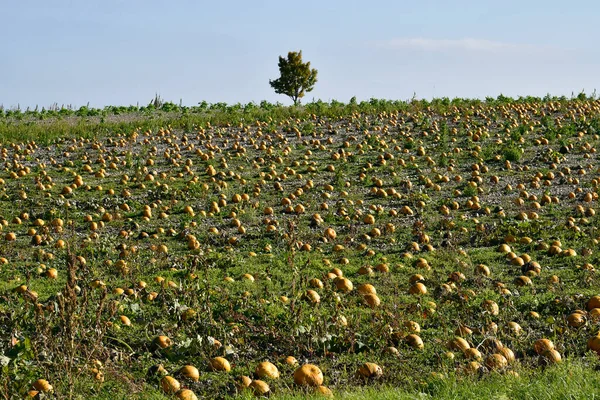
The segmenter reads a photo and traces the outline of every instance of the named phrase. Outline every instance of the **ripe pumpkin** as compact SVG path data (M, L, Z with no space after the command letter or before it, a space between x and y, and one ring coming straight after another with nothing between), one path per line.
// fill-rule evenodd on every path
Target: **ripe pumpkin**
M486 358L485 364L490 370L494 370L501 369L507 366L508 362L506 358L502 355L497 353L493 353L495 354L492 354Z
M154 344L158 347L163 349L171 346L173 344L172 343L171 339L166 336L162 335L160 336L159 336L154 340Z
M48 393L53 391L53 387L47 380L43 379L38 379L32 385L35 390L45 393Z
M198 398L193 391L192 391L188 389L181 389L183 390L179 390L176 394L176 397L180 400L198 400Z
M334 240L337 236L337 234L333 228L327 228L324 232L324 233L325 238L332 240Z
M252 382L252 380L250 377L246 376L242 376L237 380L236 385L239 389L243 389L249 387Z
M488 337L482 342L481 347L487 351L492 352L496 352L500 349L504 347L504 346L501 341L497 339L492 337Z
M477 372L481 368L481 364L477 361L471 361L466 365L465 369L467 373L473 373Z
M404 327L408 330L414 333L419 333L421 330L420 326L417 322L413 321L407 321L404 323Z
M472 347L468 348L464 351L464 354L467 359L472 360L481 361L482 359L482 355L480 351L476 348Z
M460 337L456 337L450 341L449 344L450 349L457 351L465 352L466 350L470 348L470 344L464 339Z
M277 379L280 375L278 370L275 365L268 361L263 362L259 363L255 370L255 375L262 379L266 378L273 379Z
M562 360L561 354L555 349L549 349L551 350L547 350L542 354L540 355L539 362L541 365L554 364L560 363Z
M455 335L462 337L468 336L472 334L473 332L469 327L462 325L455 330Z
M178 372L180 375L190 380L197 382L199 379L200 374L197 368L191 365L184 365Z
M549 339L541 338L543 339L538 339L534 344L534 349L536 353L541 355L542 354L547 351L550 350L554 349L554 344Z
M312 290L307 290L305 294L305 299L314 304L316 304L320 303L320 296L316 291Z
M375 308L379 306L381 302L379 298L376 294L369 293L363 297L364 300L367 305L372 308Z
M284 361L287 365L292 366L297 366L298 364L298 362L296 358L292 356L287 356Z
M409 346L420 350L424 348L424 344L422 340L419 335L413 334L411 334L406 336L405 340L406 342Z
M567 317L567 322L569 327L578 328L586 324L586 319L584 315L580 313L576 312L574 312Z
M321 385L316 388L316 393L323 397L332 398L334 397L333 393L330 389L326 387Z
M253 391L255 395L259 396L263 396L268 394L270 392L270 388L268 384L264 381L260 380L254 380L250 383L249 388Z
M126 326L131 326L131 322L129 318L127 316L123 315L121 315L120 318L122 324Z
M417 282L409 288L409 292L410 294L419 296L420 295L424 295L427 293L427 289L425 285L421 282Z
M222 357L216 357L209 360L209 369L212 371L219 371L228 372L231 370L231 366L228 360Z
M376 294L376 290L374 286L370 284L363 284L358 287L358 290L359 294L363 295L372 294Z
M508 363L511 363L515 361L517 359L516 358L513 351L510 348L506 347L502 347L498 349L497 350L497 354L499 354L505 357Z
M335 282L336 286L336 288L340 291L344 293L348 293L352 291L353 290L353 286L352 282L348 279L343 277L338 277Z
M181 386L179 382L174 378L168 375L162 378L160 383L162 388L164 392L169 393L175 393L180 390Z
M487 312L493 316L497 316L499 313L499 307L497 303L491 300L485 300L482 304L482 308Z
M595 308L600 308L600 296L594 296L588 301L587 305L587 309L590 310L594 309Z
M301 386L313 386L317 387L323 384L323 374L321 370L316 366L311 364L305 364L295 370L294 375L294 384Z
M588 340L587 345L588 349L594 351L600 355L600 334L597 335L592 337Z
M366 362L358 369L357 374L362 377L367 378L377 378L383 375L383 373L382 368L378 365L374 363L368 362Z

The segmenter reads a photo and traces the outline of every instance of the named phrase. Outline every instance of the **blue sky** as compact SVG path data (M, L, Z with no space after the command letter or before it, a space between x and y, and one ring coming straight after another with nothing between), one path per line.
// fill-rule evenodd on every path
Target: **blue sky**
M599 2L595 1L450 1L359 1L349 0L259 1L168 1L139 0L67 1L1 0L0 29L3 39L0 61L0 103L7 107L48 106L54 103L81 106L89 102L92 106L146 104L157 92L166 100L192 105L201 101L234 103L267 100L290 104L289 99L272 91L267 81L278 76L277 59L291 50L302 50L304 59L319 70L317 86L303 101L314 99L347 101L355 95L360 101L371 97L393 99L444 97L480 97L504 95L569 95L600 89Z

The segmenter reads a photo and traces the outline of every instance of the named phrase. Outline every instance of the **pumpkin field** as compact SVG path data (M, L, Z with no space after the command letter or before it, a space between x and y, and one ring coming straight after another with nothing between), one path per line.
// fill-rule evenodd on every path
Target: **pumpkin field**
M0 398L69 399L73 398L202 399L270 397L279 398L450 398L457 393L459 398L576 398L600 396L600 301L599 194L600 100L586 96L513 99L501 96L497 99L310 103L297 108L266 104L242 106L210 105L188 108L166 103L161 108L0 112Z

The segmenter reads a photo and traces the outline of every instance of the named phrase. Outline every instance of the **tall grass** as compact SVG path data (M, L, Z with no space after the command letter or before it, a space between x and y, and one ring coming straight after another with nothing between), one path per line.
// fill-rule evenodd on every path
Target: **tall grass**
M152 103L146 107L130 106L111 106L100 109L90 108L86 106L78 109L66 108L56 108L37 110L7 110L0 107L0 143L24 142L33 140L41 144L47 144L59 139L75 137L93 139L111 134L130 133L137 129L146 130L169 126L178 129L190 130L205 126L209 123L218 126L253 123L257 121L266 122L277 122L290 119L302 119L314 114L322 118L336 119L357 114L371 114L396 112L419 113L425 108L441 113L481 106L492 107L498 104L520 103L526 104L534 100L539 101L567 104L568 99L562 97L528 98L514 99L500 95L497 99L489 98L484 101L477 99L445 98L429 100L412 99L407 101L374 99L358 102L353 97L348 104L334 100L327 102L317 100L298 107L265 102L228 105L224 103L211 104L203 102L197 106L189 107L167 102L157 106ZM578 97L577 101L600 103L593 97Z

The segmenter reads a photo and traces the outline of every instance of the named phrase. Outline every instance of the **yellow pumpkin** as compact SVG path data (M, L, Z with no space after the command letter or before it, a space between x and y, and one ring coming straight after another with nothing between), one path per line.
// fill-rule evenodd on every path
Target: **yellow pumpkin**
M278 370L275 365L268 361L263 362L259 363L255 370L255 375L262 379L266 378L273 379L277 379L280 375Z
M367 378L377 378L383 375L383 371L381 367L378 365L374 363L370 362L366 362L358 369L357 374L362 377Z
M294 384L301 386L313 386L317 387L323 384L323 374L321 370L316 366L312 364L305 364L295 370L294 375Z
M228 360L222 357L214 357L216 358L212 358L209 362L209 369L212 371L219 371L228 372L231 370L231 366Z

